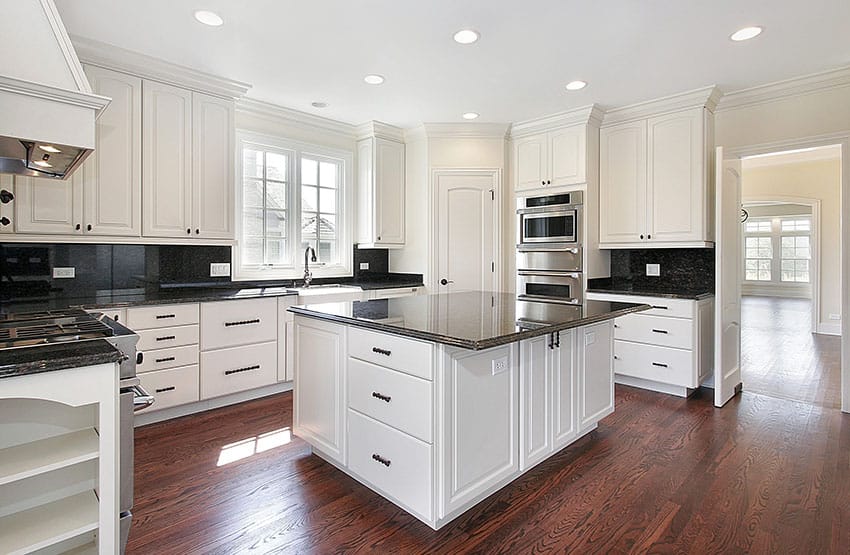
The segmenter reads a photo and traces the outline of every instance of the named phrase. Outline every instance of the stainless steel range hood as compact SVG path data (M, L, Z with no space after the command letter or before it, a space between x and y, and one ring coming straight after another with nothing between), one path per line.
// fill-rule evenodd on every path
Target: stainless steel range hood
M0 20L0 46L4 52L0 59L0 173L67 179L95 148L95 120L111 99L93 94L62 22L52 0L0 0L3 16Z

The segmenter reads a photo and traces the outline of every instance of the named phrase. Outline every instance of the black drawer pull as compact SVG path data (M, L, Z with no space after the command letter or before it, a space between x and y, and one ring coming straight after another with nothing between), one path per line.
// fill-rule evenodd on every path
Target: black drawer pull
M164 314L162 315L156 315L155 319L166 319L175 318L176 316L176 314Z
M661 363L653 362L652 365L658 367L668 368L668 365L663 363Z
M377 354L381 354L386 356L390 356L392 351L388 350L382 349L378 347L374 347L373 346L372 351Z
M155 362L158 363L173 361L175 360L175 357L173 356L169 357L155 359Z
M161 341L172 340L176 339L176 336L172 335L168 336L157 337L156 340L157 341Z
M175 390L177 388L174 386L171 386L163 388L155 389L155 392L158 393L166 392Z
M391 465L391 461L377 454L373 454L372 459L388 467Z
M654 329L652 329L652 332L663 334L667 334L670 333L666 330Z
M248 320L229 322L225 322L225 327L239 326L242 325L256 324L260 323L260 319L250 319L252 320Z
M654 309L668 310L668 307L664 306L656 305L652 305L650 306Z
M388 403L391 401L391 397L389 396L384 395L378 392L372 392L372 396L377 399L384 401Z
M260 365L254 365L252 366L244 367L231 370L228 370L223 373L226 375L230 375L258 369L260 368Z

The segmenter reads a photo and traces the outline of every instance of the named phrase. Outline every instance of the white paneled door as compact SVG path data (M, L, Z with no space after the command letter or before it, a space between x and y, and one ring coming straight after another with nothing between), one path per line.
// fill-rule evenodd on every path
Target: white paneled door
M741 389L741 305L740 275L741 215L741 160L723 160L723 148L718 146L716 156L716 270L715 333L715 406L721 407Z
M434 182L437 193L437 203L435 219L437 227L437 246L434 291L449 292L476 290L485 291L496 291L499 285L497 278L497 251L499 235L498 216L500 177L498 170L440 170L435 172Z

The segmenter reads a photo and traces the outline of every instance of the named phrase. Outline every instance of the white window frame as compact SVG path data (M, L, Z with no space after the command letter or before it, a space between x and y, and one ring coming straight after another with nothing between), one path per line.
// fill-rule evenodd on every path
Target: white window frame
M742 255L741 269L742 293L746 295L772 295L802 297L812 297L814 290L814 283L817 274L814 272L816 232L814 228L816 220L814 214L807 214L762 217L752 218L747 221L771 221L771 232L747 232L744 224L742 243L741 247ZM783 235L808 236L810 245L809 272L809 282L790 282L781 280L781 239ZM746 280L746 241L747 237L770 237L772 246L771 273L771 281ZM808 219L810 223L810 230L805 232L795 231L781 232L781 220Z
M300 156L304 155L343 161L339 179L340 195L337 210L337 231L339 246L339 262L335 264L311 263L310 269L314 277L347 277L353 275L354 207L354 152L350 151L310 144L265 134L239 130L236 134L236 235L237 239L233 251L233 281L303 279L303 254L300 250L301 194ZM292 153L292 162L289 167L291 188L287 193L288 241L287 252L290 263L279 265L244 265L241 256L240 242L242 238L243 208L243 149L248 145L275 151L287 151Z

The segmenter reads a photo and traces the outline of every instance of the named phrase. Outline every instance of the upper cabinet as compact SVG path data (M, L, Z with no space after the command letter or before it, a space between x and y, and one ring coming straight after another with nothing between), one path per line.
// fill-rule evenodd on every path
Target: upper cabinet
M195 226L194 233L202 238L229 239L234 238L234 187L235 179L233 159L234 155L234 103L230 100L195 92L193 96L193 163L192 196L193 221Z
M595 162L587 160L587 146L588 124L579 124L551 131L518 138L513 141L512 158L512 166L514 170L515 191L524 191L548 187L581 184L587 181L587 164Z
M376 248L399 248L405 245L405 145L401 141L374 134L359 140L357 144L358 184L358 225L357 242L361 247Z
M714 241L713 224L713 181L712 177L713 127L713 113L715 90L707 90L708 97L699 106L671 111L646 117L625 117L611 124L604 124L600 132L600 186L599 239L601 248L708 247Z

